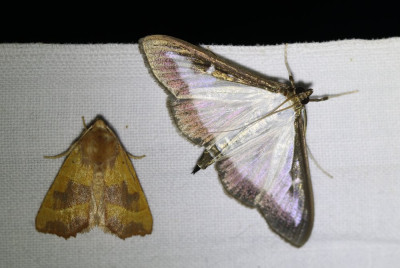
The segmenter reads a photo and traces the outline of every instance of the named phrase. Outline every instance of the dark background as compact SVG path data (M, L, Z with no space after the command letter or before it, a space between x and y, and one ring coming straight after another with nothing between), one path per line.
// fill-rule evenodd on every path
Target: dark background
M397 6L391 7L382 2L376 2L372 4L351 2L297 2L296 6L288 2L282 3L266 1L255 4L248 1L230 2L216 6L215 2L203 2L187 1L182 4L172 4L176 2L148 2L131 2L126 6L102 6L101 12L90 7L76 6L72 2L65 6L39 12L28 7L24 9L25 13L17 6L14 10L18 14L7 19L2 18L2 29L0 33L0 42L16 42L29 43L33 42L86 44L91 43L137 43L138 39L147 35L156 34L165 34L180 38L195 44L219 44L252 45L277 44L299 42L327 41L349 39L376 39L400 36L400 10ZM7 15L9 11L4 8L3 13ZM103 5L99 1L96 5Z

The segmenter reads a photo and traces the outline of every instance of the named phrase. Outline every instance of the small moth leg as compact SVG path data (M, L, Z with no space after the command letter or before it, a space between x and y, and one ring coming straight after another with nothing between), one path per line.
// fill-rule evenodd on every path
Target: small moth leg
M317 167L319 169L327 176L332 179L333 177L332 175L321 166L311 152L310 148L309 148L308 144L306 144L309 157L310 157Z
M129 153L127 153L130 158L135 159L141 159L145 157L147 155L135 156Z
M308 100L311 102L316 102L325 101L329 99L329 96L321 96L323 97L319 97L311 98Z
M84 116L82 116L82 120L84 128L87 130L87 126L85 122Z
M327 95L325 95L320 97L310 98L309 100L310 102L314 102L325 101L331 98L338 97L345 95L351 94L359 92L358 90L353 90L355 91L351 91L337 94Z

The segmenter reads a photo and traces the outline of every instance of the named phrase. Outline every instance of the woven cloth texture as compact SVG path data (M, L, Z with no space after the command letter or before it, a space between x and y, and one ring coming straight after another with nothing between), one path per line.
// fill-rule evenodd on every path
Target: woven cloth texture
M245 207L225 193L213 166L194 175L189 174L203 149L194 146L178 134L170 119L166 105L166 95L150 75L136 44L72 45L32 44L0 44L0 144L1 148L0 163L0 267L292 267L299 265L303 267L395 267L400 260L400 134L400 37L381 40L347 40L322 43L288 44L288 61L296 82L314 88L314 95L335 94L356 89L358 93L307 105L308 122L307 144L318 163L335 178L329 179L310 158L310 166L315 202L315 218L313 232L308 242L300 249L291 246L270 230L266 222L256 210ZM82 115L89 122L101 114L117 133L126 149L134 155L146 154L145 158L133 162L151 209L154 220L153 232L150 236L129 238L122 240L97 228L67 240L53 235L38 233L34 225L35 216L46 193L62 164L64 159L44 159L43 155L56 155L66 150L82 131ZM284 46L209 46L210 50L261 73L288 81L288 76L284 61Z

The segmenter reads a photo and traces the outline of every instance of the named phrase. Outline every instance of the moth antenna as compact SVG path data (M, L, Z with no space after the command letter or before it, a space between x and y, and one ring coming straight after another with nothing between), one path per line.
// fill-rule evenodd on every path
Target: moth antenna
M87 129L87 126L85 122L84 116L82 116L82 120L84 128Z
M127 152L128 156L133 159L141 159L145 157L147 155L135 156Z
M289 75L289 79L293 89L297 88L296 87L294 81L293 75L290 69L287 58L287 49L288 45L286 42L284 52L284 58L286 67Z
M44 158L49 159L54 159L62 157L67 155L70 154L74 147L76 143L74 143L74 144L70 146L70 148L66 151L60 154L53 156L44 156Z
M308 145L309 144L306 144L308 153L309 153L309 156L320 170L327 176L332 179L333 177L332 175L323 168L322 167L317 161L314 157Z
M49 159L54 159L62 157L67 155L70 154L70 153L74 147L76 143L74 143L74 144L70 146L70 148L66 151L57 155L53 156L44 156L44 158ZM80 117L82 118L83 125L86 131L88 129L86 124L85 121L84 116Z
M353 90L355 91L350 91L337 94L327 95L322 96L320 97L310 98L309 100L310 102L314 102L325 101L331 98L339 97L345 95L351 94L359 92L359 90Z

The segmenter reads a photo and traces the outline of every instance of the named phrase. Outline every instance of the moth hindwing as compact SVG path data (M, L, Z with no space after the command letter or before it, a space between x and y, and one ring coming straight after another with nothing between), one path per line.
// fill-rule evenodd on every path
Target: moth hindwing
M167 104L172 118L180 132L194 144L204 147L204 152L198 161L194 172L206 168L214 163L220 179L228 193L246 205L257 208L264 217L273 231L295 246L301 247L310 236L313 224L313 198L305 139L306 125L306 117L304 106L312 93L312 89L295 88L294 83L290 85L270 80L220 57L205 49L172 37L156 35L143 38L138 42L147 65L158 82L165 88L168 95Z

